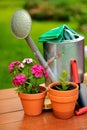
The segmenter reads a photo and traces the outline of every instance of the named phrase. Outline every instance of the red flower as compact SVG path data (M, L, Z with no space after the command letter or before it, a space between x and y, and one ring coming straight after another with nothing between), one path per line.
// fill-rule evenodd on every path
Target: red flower
M11 74L12 72L13 71L15 66L20 64L20 61L14 61L16 62L12 62L8 67L8 71L9 70Z
M32 66L31 70L32 72L32 74L34 74L36 78L41 77L42 77L44 71L44 67L41 65L37 64L37 65Z
M19 74L13 78L13 83L15 86L19 86L25 83L27 79L26 76L23 75L23 74Z

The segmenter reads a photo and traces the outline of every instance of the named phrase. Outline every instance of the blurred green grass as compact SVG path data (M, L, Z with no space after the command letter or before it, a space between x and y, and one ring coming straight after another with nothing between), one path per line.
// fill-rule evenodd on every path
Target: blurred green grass
M26 43L27 42L23 39L20 40L15 38L12 33L10 28L10 24L11 18L14 12L19 9L23 9L22 8L24 1L22 0L17 0L13 1L9 0L4 0L0 1L0 54L1 52L0 61L0 89L9 88L13 87L12 83L11 78L8 71L8 66L10 62L18 60L22 60L26 57L29 57L36 58L32 52L31 50ZM38 43L38 39L41 34L51 29L61 25L62 24L66 24L71 27L79 33L85 36L85 40L86 42L87 41L87 34L84 32L79 32L79 30L77 30L78 23L76 21L68 22L50 21L40 21L42 22L37 21L33 21L32 24L32 29L30 35L35 42L42 54L43 53L42 48L42 44ZM87 65L85 65L85 71L87 71ZM87 59L86 58L85 64L87 63ZM85 41L86 46L87 44Z

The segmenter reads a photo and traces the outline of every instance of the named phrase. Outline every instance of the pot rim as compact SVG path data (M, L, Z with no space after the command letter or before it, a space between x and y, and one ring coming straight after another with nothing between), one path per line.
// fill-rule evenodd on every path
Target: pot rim
M59 85L61 83L59 82L54 82L48 85L48 92L50 88L52 90L54 91L63 92L75 91L74 90L76 91L77 88L78 91L79 87L78 84L77 84L74 82L67 82L72 85L74 85L72 86L76 88L76 89L68 90L63 91L65 90L59 90L59 91L51 88L54 87L52 86Z
M63 91L59 90L52 89L53 86L60 84L60 82L53 82L55 83L51 83L48 87L48 92L53 95L57 96L58 95L62 97L64 96L68 96L67 97L71 95L76 95L74 94L78 93L79 88L78 84L77 84L74 82L68 82L73 85L74 85L75 89Z
M39 97L43 98L44 96L44 94L45 96L47 92L46 87L42 86L39 86L45 89L40 93L30 94L20 92L19 91L18 96L23 99L29 99L27 98L32 99L32 98L35 99L39 99Z

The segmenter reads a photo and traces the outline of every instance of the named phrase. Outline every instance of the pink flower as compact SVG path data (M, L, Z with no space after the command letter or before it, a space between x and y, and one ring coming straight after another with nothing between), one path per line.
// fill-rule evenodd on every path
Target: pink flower
M20 64L20 61L14 61L16 62L12 62L8 67L8 71L9 70L11 74L12 72L13 71L15 66Z
M29 58L26 58L21 62L29 64L33 62L33 59Z
M45 78L48 78L49 77L49 73L46 69L45 76Z
M41 77L42 76L44 71L44 67L38 64L33 66L32 65L31 72L32 70L32 74L34 74L36 78Z
M26 76L23 75L23 74L19 74L13 78L13 83L15 86L19 86L25 83L27 79Z

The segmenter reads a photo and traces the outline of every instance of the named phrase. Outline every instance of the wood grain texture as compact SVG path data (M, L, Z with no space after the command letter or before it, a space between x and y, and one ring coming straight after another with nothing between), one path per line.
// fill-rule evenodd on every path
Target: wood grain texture
M42 114L38 116L32 117L25 115L23 110L22 109L20 105L22 105L18 102L20 102L18 96L14 97L14 94L10 97L6 95L7 98L1 99L0 97L0 130L35 130L33 129L38 130L87 130L87 113L83 114L84 115L76 116L74 115L72 118L65 120L58 119L53 115L52 110L43 110ZM10 90L10 92L14 93L14 90ZM3 89L3 93L4 95L4 91ZM6 93L7 89L5 92ZM7 112L6 110L7 108Z

